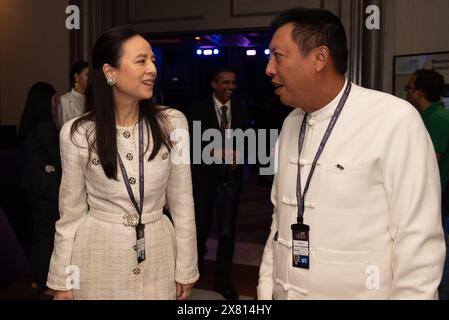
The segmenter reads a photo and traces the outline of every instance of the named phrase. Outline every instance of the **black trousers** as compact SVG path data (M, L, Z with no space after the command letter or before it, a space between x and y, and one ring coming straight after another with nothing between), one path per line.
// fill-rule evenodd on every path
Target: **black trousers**
M216 279L220 277L230 277L235 245L235 231L237 212L241 191L241 184L240 180L234 178L231 173L231 177L212 186L203 185L199 186L194 184L194 192L195 210L197 234L198 256L198 266L201 273L204 258L207 252L206 242L213 222L214 214L216 208L218 229L219 234L215 275Z
M28 199L31 209L33 224L33 230L30 254L30 261L32 281L37 283L38 290L43 292L46 288L46 284L50 260L53 249L55 230L55 222L59 219L58 200L49 199L32 193L28 193Z

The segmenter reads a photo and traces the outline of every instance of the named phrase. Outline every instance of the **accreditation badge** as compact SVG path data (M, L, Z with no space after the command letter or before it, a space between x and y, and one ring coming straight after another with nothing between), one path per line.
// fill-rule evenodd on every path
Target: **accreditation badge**
M143 262L146 258L145 253L145 237L144 230L145 226L143 224L139 224L136 228L137 242L136 246L137 248L137 257L138 263L139 263Z
M291 226L292 232L292 266L296 268L305 269L310 269L310 257L309 253L310 249L309 242L309 238L310 226L303 224L295 224Z

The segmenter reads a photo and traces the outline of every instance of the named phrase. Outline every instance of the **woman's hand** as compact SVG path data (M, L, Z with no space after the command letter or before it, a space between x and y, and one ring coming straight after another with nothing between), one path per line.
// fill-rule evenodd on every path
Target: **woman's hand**
M74 300L73 290L69 290L67 291L56 291L54 296L54 300Z
M177 282L176 283L176 292L177 300L186 300L190 295L195 284L196 283L186 284L181 284Z

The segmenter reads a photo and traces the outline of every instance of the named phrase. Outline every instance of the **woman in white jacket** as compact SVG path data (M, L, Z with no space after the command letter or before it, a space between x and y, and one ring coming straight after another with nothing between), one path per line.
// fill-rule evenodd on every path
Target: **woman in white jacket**
M175 129L188 131L186 119L180 112L153 104L151 100L157 72L151 45L133 30L117 27L100 36L93 49L92 72L88 102L91 111L79 118L68 122L61 130L61 150L63 174L60 192L60 219L56 225L55 245L51 261L47 286L58 291L55 299L186 299L199 276L197 266L196 236L192 192L190 166L188 162L173 161L174 155L189 154L188 138L179 142L170 140L170 133ZM173 223L162 213L166 199L169 203Z
M73 65L70 72L70 77L71 91L61 96L57 110L58 123L59 129L67 122L70 120L80 116L85 113L86 109L85 104L85 98L88 82L89 64L85 61L76 61Z

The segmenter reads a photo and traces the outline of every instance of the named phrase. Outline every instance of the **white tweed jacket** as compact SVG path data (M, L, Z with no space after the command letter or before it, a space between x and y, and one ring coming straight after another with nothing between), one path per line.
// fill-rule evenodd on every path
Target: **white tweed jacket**
M136 238L135 229L124 225L124 215L135 212L119 170L115 181L107 178L95 152L88 153L88 140L94 138L95 123L91 122L83 124L70 139L70 130L75 119L63 125L60 135L61 153L63 172L60 194L60 219L56 225L55 243L50 265L47 285L56 290L74 289L75 297L83 299L175 299L175 281L186 284L195 282L198 278L196 236L190 167L188 162L172 161L174 155L189 154L189 136L174 142L175 146L171 153L163 146L153 161L145 161L144 200L142 220L145 225L145 243L147 259L138 265L135 250ZM117 127L117 147L126 169L129 178L133 180L132 189L138 204L139 197L138 124L131 128ZM165 109L164 113L168 120L169 130L180 129L188 133L187 122L183 114L172 109ZM148 130L144 130L145 147L150 144L144 158L147 160L152 149L152 141L149 137ZM173 224L162 213L165 202L169 203Z

